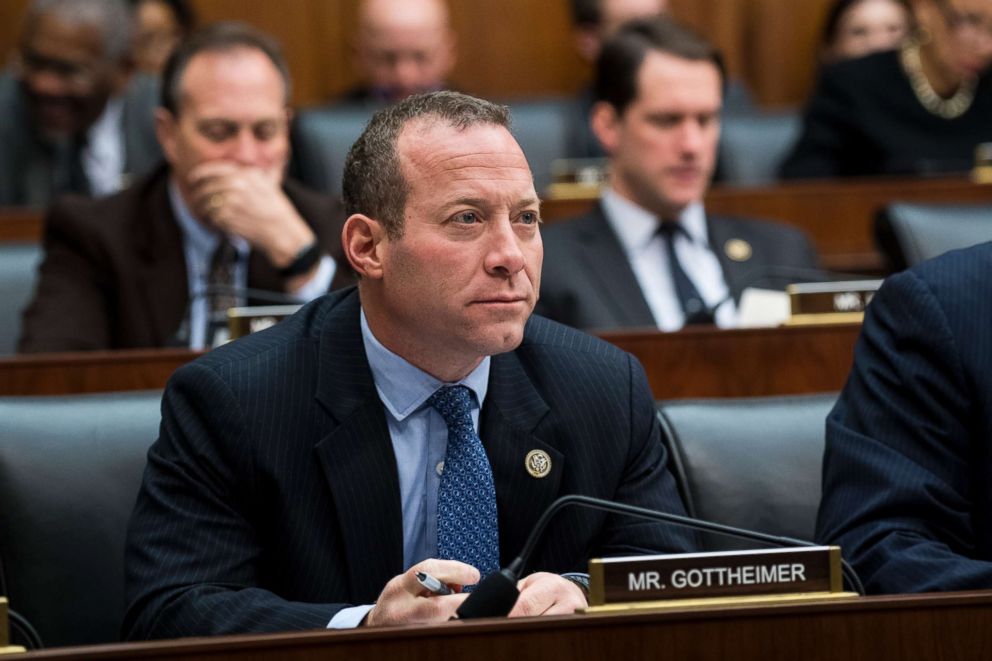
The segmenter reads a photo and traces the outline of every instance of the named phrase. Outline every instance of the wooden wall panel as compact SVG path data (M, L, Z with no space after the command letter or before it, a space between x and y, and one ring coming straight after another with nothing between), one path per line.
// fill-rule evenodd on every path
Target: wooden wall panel
M545 94L568 94L579 88L590 74L572 48L567 0L449 0L455 29L459 36L461 58L451 79L457 88L496 99ZM829 0L670 0L673 13L714 40L725 51L730 72L744 81L761 104L775 107L801 104L806 97L815 73L814 55L822 17ZM300 106L323 102L355 84L356 76L350 65L350 38L356 22L355 0L192 0L203 21L238 18L274 34L283 42L296 83L294 102ZM15 45L20 15L29 0L1 0L0 5L0 57Z

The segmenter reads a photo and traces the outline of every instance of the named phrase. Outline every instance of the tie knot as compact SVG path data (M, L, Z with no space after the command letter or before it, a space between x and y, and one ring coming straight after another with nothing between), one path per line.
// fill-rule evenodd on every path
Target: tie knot
M217 246L212 256L211 262L214 267L222 265L230 265L236 262L237 254L236 249L230 240L225 235Z
M659 224L657 230L658 235L670 240L675 238L679 233L689 239L689 235L687 231L680 222L673 220L662 220Z
M429 397L428 402L442 417L449 427L463 421L466 416L470 416L472 405L472 392L465 386L444 386L436 391Z

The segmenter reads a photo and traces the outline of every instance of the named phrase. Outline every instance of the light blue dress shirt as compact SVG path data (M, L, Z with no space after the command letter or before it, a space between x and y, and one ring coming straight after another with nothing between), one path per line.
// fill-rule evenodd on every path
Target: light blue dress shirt
M478 434L480 410L487 393L491 359L487 357L465 378L455 383L442 382L416 367L381 344L371 332L363 311L361 315L361 330L365 349L377 391L386 411L386 418L398 469L402 513L404 570L425 559L437 556L437 505L440 476L446 451L448 430L443 418L426 402L436 390L446 385L464 385L474 393L476 402L471 413L475 429ZM363 605L340 610L331 620L329 628L350 628L358 625L373 605Z

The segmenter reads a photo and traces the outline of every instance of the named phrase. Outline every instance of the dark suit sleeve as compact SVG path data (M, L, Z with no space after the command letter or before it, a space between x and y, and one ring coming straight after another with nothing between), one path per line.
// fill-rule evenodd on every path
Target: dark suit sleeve
M786 179L809 178L827 178L854 174L848 161L850 155L859 153L859 146L853 143L857 140L854 119L850 116L855 106L841 74L829 67L820 78L805 112L802 131L799 139L782 165L780 172L781 177Z
M107 272L109 261L92 233L86 230L83 216L72 202L54 204L46 217L43 244L45 255L40 267L38 281L33 298L23 315L19 352L67 351L108 349L111 345L110 294L113 290L111 274Z
M633 357L628 355L629 374L630 440L624 470L612 499L627 504L684 516L686 513L669 466L669 455L662 441L657 412L643 368ZM698 539L691 530L675 525L639 519L627 516L612 516L607 519L598 550L602 557L614 557L645 554L691 552L700 549Z
M256 502L258 476L254 473L250 437L240 405L227 386L211 369L193 363L178 371L164 394L160 437L150 449L144 479L128 529L125 557L127 611L123 627L124 638L137 639L325 628L334 614L347 604L293 603L264 588L267 582L262 570L265 540L251 517L266 505Z
M971 559L976 545L974 498L987 487L988 476L977 475L975 444L989 442L976 431L976 399L967 365L944 306L925 281L910 271L889 278L869 307L850 378L827 422L823 490L816 536L820 541L839 544L862 578L869 592L879 593L992 588L992 563Z

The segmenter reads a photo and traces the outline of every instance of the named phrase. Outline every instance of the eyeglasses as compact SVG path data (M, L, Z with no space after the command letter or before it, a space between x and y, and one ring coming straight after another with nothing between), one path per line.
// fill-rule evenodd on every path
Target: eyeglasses
M84 64L46 57L25 47L20 54L17 63L21 72L28 75L34 75L46 71L62 80L66 83L78 87L84 87L89 85L98 77L99 73L96 68Z
M962 11L951 6L948 0L933 0L942 13L949 28L960 36L965 38L978 39L982 37L992 40L992 18L979 13Z

